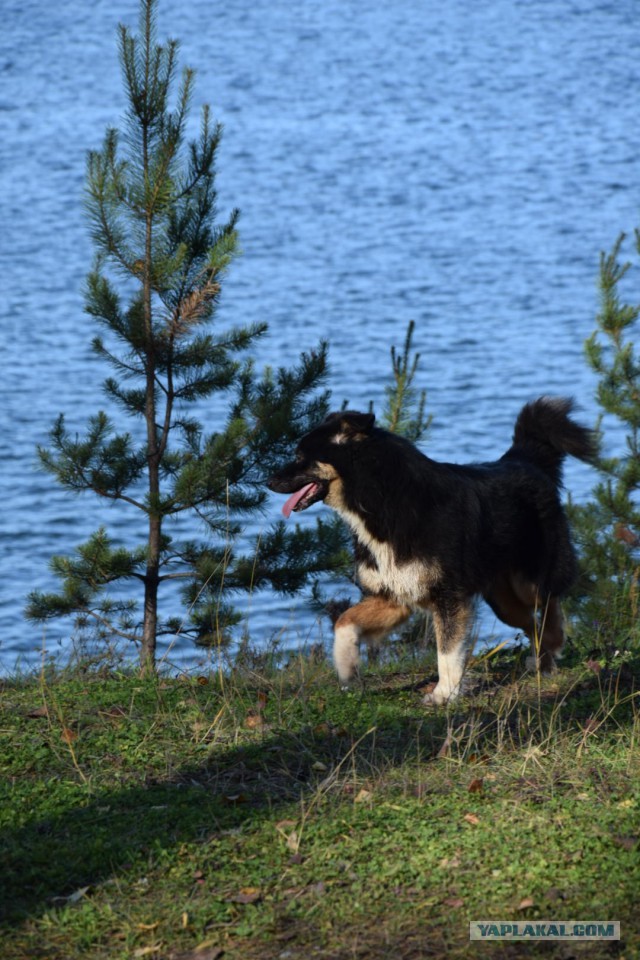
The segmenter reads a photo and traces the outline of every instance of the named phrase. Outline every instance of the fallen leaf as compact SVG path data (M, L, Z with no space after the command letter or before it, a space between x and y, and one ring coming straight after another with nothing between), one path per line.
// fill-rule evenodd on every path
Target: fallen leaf
M197 948L193 951L194 952L182 960L217 960L224 955L224 949L220 947L208 947L203 949Z
M127 712L125 708L119 705L115 705L105 710L98 710L99 715L104 716L110 719L119 720L127 716Z
M596 660L591 659L586 662L586 667L596 674L600 673L602 669L602 666L600 662Z
M454 908L461 908L464 904L464 899L460 898L451 898L443 900L443 903L448 906Z
M258 714L249 714L245 720L245 726L250 729L255 729L263 726L264 722L262 717Z
M181 960L217 960L224 955L224 949L218 946L211 946L210 945L197 947L191 952L181 957Z
M139 923L136 925L138 930L143 931L151 931L155 929L160 925L160 921L148 924L144 923Z
M85 886L80 888L66 898L68 903L76 903L85 898L90 889L90 886Z
M483 793L483 778L474 778L470 783L468 788L468 792L473 793Z
M164 942L160 941L152 946L138 948L134 950L133 957L136 958L141 958L160 951Z
M463 819L467 822L473 825L478 825L480 822L480 818L476 815L472 813L465 814Z
M300 843L300 839L297 831L293 830L287 837L286 844L288 849L292 851L295 855L298 851Z
M261 899L262 894L260 888L248 887L247 888L243 888L237 893L226 898L228 902L232 902L244 904L254 903Z
M275 824L276 829L281 832L288 830L296 826L296 821L288 819L283 819Z
M327 765L320 761L315 761L312 765L312 769L316 771L324 772L328 769Z
M215 945L213 940L209 940L201 943L192 950L176 953L172 953L167 956L167 960L217 960L223 956L225 952L224 948Z
M521 900L519 904L517 909L522 910L527 909L534 906L534 900L530 897L526 897Z
M61 738L64 742L69 743L73 742L78 738L78 734L70 728L66 727L63 727L61 733Z
M290 930L284 930L274 934L273 936L276 941L281 942L285 942L292 939L296 938L298 936L298 932L295 930L288 929Z
M39 718L48 717L49 713L48 708L44 705L39 707L35 708L27 713L25 717L32 718Z
M362 788L354 798L354 803L360 803L368 801L372 799L372 793L364 788Z

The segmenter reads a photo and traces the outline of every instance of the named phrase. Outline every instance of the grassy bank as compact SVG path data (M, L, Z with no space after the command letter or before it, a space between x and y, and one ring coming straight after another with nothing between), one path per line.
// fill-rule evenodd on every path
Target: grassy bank
M0 954L4 960L19 958L142 958L176 960L303 958L410 958L456 956L640 957L640 851L639 706L633 679L638 663L575 665L544 681L523 677L517 654L476 666L471 691L456 708L425 711L415 686L431 665L393 663L372 672L364 693L341 694L327 665L299 658L282 670L149 681L107 672L5 682L2 697L1 910ZM621 920L621 943L469 944L468 920Z

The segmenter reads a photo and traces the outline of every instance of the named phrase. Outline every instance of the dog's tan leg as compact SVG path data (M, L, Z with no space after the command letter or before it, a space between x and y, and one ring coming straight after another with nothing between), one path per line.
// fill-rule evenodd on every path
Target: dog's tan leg
M433 619L437 642L438 682L433 691L425 695L423 702L428 705L437 705L455 700L461 691L461 684L468 654L467 643L467 634L472 612L471 602L464 600L455 601L450 600L445 604L437 604L433 609Z
M523 631L532 642L537 628L535 616L536 606L536 590L534 586L519 578L502 576L493 583L490 593L486 594L486 599L497 616L506 624Z
M381 639L394 628L406 620L410 614L410 608L379 596L369 596L343 613L336 622L334 636L333 659L341 683L346 684L353 678L359 663L359 644L363 641L376 641Z
M530 641L532 654L527 658L527 668L547 672L553 669L556 655L560 652L564 641L563 619L559 599L550 596L546 601L541 600L535 585L517 576L513 576L508 579L505 577L495 583L487 599L497 616L505 623L524 631Z

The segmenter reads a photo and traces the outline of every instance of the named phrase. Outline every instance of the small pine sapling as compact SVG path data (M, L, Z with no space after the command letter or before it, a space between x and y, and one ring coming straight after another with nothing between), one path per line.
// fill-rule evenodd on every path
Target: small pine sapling
M131 544L119 544L102 528L70 557L54 557L51 568L63 583L60 593L31 593L26 617L39 621L71 615L82 630L93 624L104 638L118 636L138 643L142 672L155 670L157 637L180 632L204 643L222 642L240 617L229 599L233 593L270 584L281 591L295 591L311 575L335 566L337 543L333 531L325 524L315 533L284 530L283 524L265 534L258 544L241 544L242 521L258 512L266 499L264 480L289 446L327 411L327 393L317 392L326 375L326 345L301 356L298 366L256 373L247 352L267 330L263 323L222 330L214 323L225 273L238 253L237 210L221 226L216 223L215 161L222 131L204 107L199 138L188 144L185 137L194 80L193 70L183 70L173 108L169 105L176 78L177 42L158 43L156 37L156 0L141 0L139 35L121 25L118 47L128 103L125 135L108 129L102 149L89 154L87 169L87 204L98 257L86 285L86 310L103 330L93 341L93 352L114 371L104 384L106 398L116 410L115 418L101 411L90 418L84 437L71 433L61 415L50 433L50 446L39 450L41 463L67 491L91 492L131 512ZM228 407L215 432L207 433L194 413L215 395L228 396ZM158 592L171 580L183 584L184 615L161 617ZM176 542L174 520L186 514L204 521L207 541ZM127 417L132 429L122 429Z
M624 239L622 235L609 255L601 254L599 279L600 311L597 316L597 328L585 343L587 361L599 378L596 396L602 411L599 428L601 451L596 463L600 477L588 503L571 507L572 520L581 560L581 577L573 604L573 612L586 629L587 641L591 643L595 634L604 649L638 646L640 634L638 625L640 562L640 363L635 346L640 306L626 303L621 298L620 287L631 267L630 262L620 263L620 252ZM604 426L608 423L625 433L626 451L615 456L603 454ZM640 254L640 233L636 232L636 249Z

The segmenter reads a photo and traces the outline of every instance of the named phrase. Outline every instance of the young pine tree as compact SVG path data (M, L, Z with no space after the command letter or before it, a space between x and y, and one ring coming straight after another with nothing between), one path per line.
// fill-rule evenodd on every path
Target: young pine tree
M391 349L392 380L385 388L385 403L382 420L384 428L405 437L415 443L419 442L427 433L432 421L432 415L425 415L426 399L426 390L421 390L418 395L413 383L421 358L420 353L412 353L413 336L415 331L415 323L412 319L408 324L402 351L399 355L394 345Z
M81 628L93 624L106 635L122 636L139 643L142 670L154 669L157 636L181 630L206 643L220 639L239 616L225 599L231 592L269 584L293 593L311 576L342 560L341 545L331 527L320 524L317 531L286 533L283 523L264 536L260 544L237 554L241 518L256 511L265 499L264 477L300 434L325 414L326 396L314 393L326 373L326 348L302 356L296 369L268 370L258 378L250 361L241 357L265 331L265 324L220 331L213 323L225 272L238 251L235 210L226 222L216 226L215 160L221 132L204 107L199 138L187 144L184 137L195 76L184 69L175 94L177 43L159 44L156 38L156 0L141 0L139 36L120 26L119 54L128 102L125 135L109 129L101 150L88 155L87 200L98 258L86 286L86 309L104 331L92 341L94 352L114 370L103 386L108 400L139 427L128 432L102 411L90 418L85 437L71 436L61 415L50 433L50 448L38 450L42 464L67 489L112 500L138 517L139 546L117 546L102 528L71 557L53 557L52 568L63 582L60 594L31 593L26 616L36 620L73 614ZM218 431L207 436L190 409L222 391L230 394L227 414ZM199 515L207 527L208 544L174 542L166 521L188 512ZM161 620L158 595L166 580L183 580L187 616ZM139 600L116 589L126 582L138 584Z
M634 342L637 337L636 323L640 314L640 306L627 304L621 299L620 287L631 263L620 264L621 236L610 255L601 255L599 280L601 308L597 318L597 328L585 345L588 362L598 376L597 398L605 416L616 421L625 433L627 451L617 456L600 456L597 462L600 478L588 504L572 507L572 518L581 555L582 578L574 606L590 637L596 633L605 646L637 645L640 635L638 628L640 561L640 365ZM640 233L636 232L636 249L640 254Z

